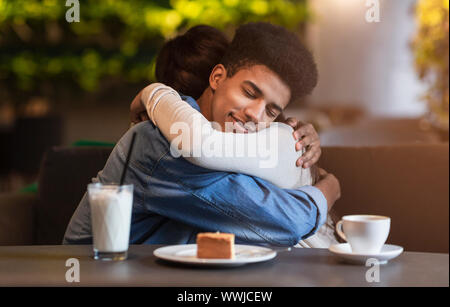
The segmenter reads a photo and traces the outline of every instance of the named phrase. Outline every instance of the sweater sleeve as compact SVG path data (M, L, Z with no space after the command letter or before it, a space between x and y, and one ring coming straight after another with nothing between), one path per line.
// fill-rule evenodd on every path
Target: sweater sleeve
M292 135L293 130L290 126L280 123L273 123L267 128L254 133L243 134L219 131L199 112L190 106L187 102L183 101L176 91L160 83L154 83L145 88L142 93L142 99L145 104L149 117L171 144L171 153L175 156L182 156L195 165L214 170L241 173L261 178L272 183L281 188L290 189L312 184L310 169L304 169L295 165L296 161L303 153L295 151L295 140Z

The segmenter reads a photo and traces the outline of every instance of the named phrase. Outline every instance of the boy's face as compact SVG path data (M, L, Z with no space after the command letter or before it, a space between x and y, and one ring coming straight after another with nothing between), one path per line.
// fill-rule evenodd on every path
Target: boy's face
M289 87L285 84L277 74L263 65L256 65L241 69L230 78L226 76L226 70L224 66L220 64L213 69L210 79L210 85L214 92L212 100L211 111L212 120L220 125L223 131L225 131L225 123L229 121L236 133L246 133L253 129L248 125L244 127L245 123L252 122L255 124L262 123L266 124L272 122L282 111L289 103L291 95Z

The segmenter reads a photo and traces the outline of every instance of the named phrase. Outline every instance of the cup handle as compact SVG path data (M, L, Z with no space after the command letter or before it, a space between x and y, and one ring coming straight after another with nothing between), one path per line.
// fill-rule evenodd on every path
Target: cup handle
M341 219L336 225L336 231L341 238L346 241L347 241L347 239L342 229L343 222Z

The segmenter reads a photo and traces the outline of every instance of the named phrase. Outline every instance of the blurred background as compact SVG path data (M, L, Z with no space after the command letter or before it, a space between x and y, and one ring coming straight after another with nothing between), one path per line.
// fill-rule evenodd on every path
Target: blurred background
M231 39L236 26L251 21L270 21L295 31L314 53L320 72L319 85L307 100L289 106L286 114L314 124L320 133L323 146L371 146L397 144L448 142L449 118L448 59L449 0L380 0L380 22L367 22L366 17L369 8L364 0L158 0L151 1L137 0L80 0L80 22L68 23L65 17L68 9L64 0L0 0L0 192L33 189L32 183L36 180L43 154L50 147L55 145L74 146L98 145L111 147L129 127L129 104L141 88L154 80L154 66L156 54L164 41L197 24L212 25L225 31Z

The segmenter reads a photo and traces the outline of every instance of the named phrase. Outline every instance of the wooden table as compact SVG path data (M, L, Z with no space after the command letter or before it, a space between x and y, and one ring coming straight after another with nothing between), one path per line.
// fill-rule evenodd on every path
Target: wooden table
M226 286L243 287L317 286L449 286L449 254L441 254L406 252L387 264L380 267L380 282L367 283L365 275L369 267L347 264L335 257L327 249L293 249L288 252L281 252L271 261L230 268L204 268L176 265L162 261L153 256L153 251L160 246L152 245L130 245L128 260L120 262L97 261L92 258L92 246L86 245L77 246L0 246L0 286L182 286L205 286L209 287ZM70 258L78 258L80 268L80 282L67 283L65 276L68 269L65 261Z

